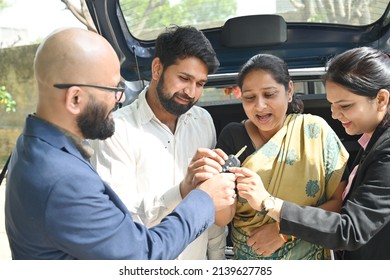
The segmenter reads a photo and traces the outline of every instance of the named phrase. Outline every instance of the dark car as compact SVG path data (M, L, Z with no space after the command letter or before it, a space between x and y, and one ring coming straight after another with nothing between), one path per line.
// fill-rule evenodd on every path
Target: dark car
M304 102L305 112L319 115L325 119L336 132L349 152L351 163L359 147L356 136L347 135L339 122L332 119L329 104L325 97L325 89L320 77L325 73L326 63L335 55L355 47L368 46L390 52L390 4L388 0L272 0L262 1L230 0L178 0L172 1L126 0L86 0L87 4L98 31L112 44L122 62L121 72L129 87L127 91L128 97L124 105L131 102L150 79L150 67L154 52L154 39L165 27L171 25L192 25L202 30L213 46L221 63L217 72L209 77L203 95L198 104L210 112L218 134L228 122L244 120L245 116L240 100L235 91L237 73L244 62L257 53L268 53L276 55L286 61L295 85L295 90Z
M261 1L229 0L218 1L210 0L191 1L187 0L166 1L106 0L87 0L88 7L99 33L109 40L117 52L122 62L121 72L128 85L126 105L131 102L150 79L150 67L154 51L154 39L165 27L172 24L181 25L193 25L201 29L213 45L221 64L217 72L209 77L203 95L198 104L208 110L212 115L218 134L228 122L244 120L245 116L240 101L234 94L235 81L237 73L242 64L256 53L269 53L279 56L287 62L295 84L296 94L300 95L304 103L306 112L322 116L329 123L339 136L350 153L352 159L358 148L355 137L347 135L339 122L332 119L321 78L328 60L335 55L353 47L369 46L390 52L390 5L388 0L324 0L320 1L286 0Z

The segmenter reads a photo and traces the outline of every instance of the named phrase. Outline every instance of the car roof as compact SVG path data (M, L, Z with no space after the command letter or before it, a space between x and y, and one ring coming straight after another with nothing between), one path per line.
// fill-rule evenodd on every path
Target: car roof
M280 57L285 60L290 69L299 69L325 67L328 60L335 55L351 48L362 46L369 46L380 49L386 52L390 52L390 4L388 0L376 0L368 6L368 0L351 1L356 4L349 9L349 19L341 23L319 17L308 18L308 15L298 9L294 12L299 16L293 17L294 9L286 12L287 2L298 4L303 2L296 0L274 0L275 6L280 8L266 14L251 13L238 15L234 13L229 14L225 20L209 20L208 25L203 22L190 22L189 24L201 29L213 46L220 62L220 66L217 72L209 78L209 83L216 85L221 82L225 83L230 80L233 84L235 75L244 62L257 53L271 53ZM162 31L164 27L173 24L183 25L189 22L179 17L172 16L161 20L161 27L145 28L147 21L143 21L143 27L138 30L134 29L142 23L134 23L137 13L132 14L128 11L140 9L148 10L143 5L149 1L131 0L87 0L87 5L99 33L103 35L113 46L121 60L121 73L124 79L129 81L142 80L150 80L150 67L154 54L154 40L158 33ZM212 3L219 2L225 5L236 5L244 0L205 1L194 1L202 3L203 12L212 10ZM364 15L369 9L370 21L361 23L356 18L359 12ZM179 3L191 6L192 1L184 0L160 1L167 2ZM175 12L172 5L159 10L155 9L161 14L166 13L170 9ZM359 11L356 3L366 5L364 10ZM151 18L160 16L148 13ZM319 11L324 11L327 7L322 7ZM215 17L216 13L208 13ZM251 4L261 1L252 1ZM146 34L141 34L144 29ZM196 13L196 9L191 12Z

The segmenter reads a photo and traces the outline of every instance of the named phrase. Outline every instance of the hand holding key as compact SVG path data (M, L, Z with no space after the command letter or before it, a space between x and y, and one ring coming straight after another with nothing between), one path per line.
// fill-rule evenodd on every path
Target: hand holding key
M235 212L236 208L234 203L236 199L237 193L236 186L234 186L234 192L231 196L230 201L233 200L233 203L230 205L226 205L229 207L222 208L218 211L216 213L216 219L215 223L219 226L224 226L228 224L233 219ZM228 158L224 164L223 164L221 173L232 173L228 170L231 168L238 167L240 167L241 163L239 159L239 156L244 152L247 147L246 145L240 149L235 155L232 154L228 156Z
M221 172L221 167L229 157L220 149L215 149L199 148L192 159L187 169L187 172L184 179L180 185L180 191L183 198L193 189L206 180Z
M238 159L240 155L244 152L247 147L246 145L240 149L235 155L232 154L228 156L228 159L222 167L222 171L223 173L228 172L230 167L240 167L241 163L239 159Z

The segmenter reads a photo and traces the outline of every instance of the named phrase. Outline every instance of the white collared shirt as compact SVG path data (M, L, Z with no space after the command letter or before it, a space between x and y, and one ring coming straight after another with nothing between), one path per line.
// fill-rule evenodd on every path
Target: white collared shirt
M100 175L116 192L131 212L135 221L140 222L149 227L156 225L168 214L173 210L182 199L180 194L179 185L186 173L188 166L198 147L214 148L216 143L216 132L211 116L206 110L194 105L189 111L179 117L174 135L167 126L158 120L147 103L145 96L148 88L145 88L133 103L120 109L114 113L115 125L115 132L112 137L104 141L90 141L95 151L91 161ZM180 255L179 259L206 259L208 236L208 231L206 231L187 247L185 251ZM219 230L212 227L211 230L214 237L225 238L224 229Z

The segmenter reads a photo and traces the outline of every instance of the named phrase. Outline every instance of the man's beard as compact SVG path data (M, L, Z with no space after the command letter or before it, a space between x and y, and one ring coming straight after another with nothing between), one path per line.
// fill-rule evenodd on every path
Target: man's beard
M83 135L86 139L97 139L104 140L110 137L114 134L115 130L115 124L113 119L107 117L106 107L97 103L95 98L91 96L90 100L85 109L84 112L79 115L77 119L77 123Z
M187 104L180 104L178 103L174 100L175 96L179 95L181 96L185 96L184 92L183 94L177 93L179 92L174 93L172 97L168 97L169 95L168 93L164 92L164 77L165 73L163 72L159 81L156 88L157 94L161 104L167 112L168 112L174 115L179 116L187 112L197 101L197 99L195 102L194 98L184 97L189 99L189 103Z

